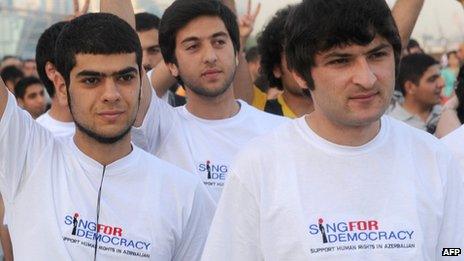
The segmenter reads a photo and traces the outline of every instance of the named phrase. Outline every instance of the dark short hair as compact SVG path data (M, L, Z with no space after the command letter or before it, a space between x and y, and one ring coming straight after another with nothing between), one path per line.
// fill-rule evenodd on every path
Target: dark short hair
M284 30L286 21L291 9L294 6L291 5L279 10L272 18L258 37L258 46L261 57L261 72L266 77L269 82L270 86L276 87L281 90L283 90L282 82L280 78L276 78L273 71L275 67L281 65L281 56L284 52L285 36Z
M245 54L245 58L248 63L255 62L259 60L260 56L259 51L257 46L254 46L246 50Z
M39 78L32 76L28 77L23 78L16 83L14 90L16 98L23 99L26 93L27 88L32 85L36 84L40 84L43 85L43 84Z
M1 62L3 62L9 59L17 59L21 61L23 60L18 56L12 55L6 55L2 57Z
M63 21L54 24L44 31L40 37L37 44L36 49L36 56L37 72L47 91L49 96L53 98L55 94L55 90L53 82L48 77L45 70L45 67L48 61L49 62L55 65L55 47L56 41L60 33L63 28L69 22Z
M431 66L439 64L439 62L429 55L421 53L417 53L415 54L411 54L403 57L400 64L400 68L399 73L397 79L397 88L402 92L404 96L406 96L405 83L409 81L417 85L418 85L423 75L428 69Z
M1 78L6 82L7 81L11 81L15 82L17 79L22 78L24 77L24 73L14 65L10 65L3 68L0 73Z
M153 14L146 12L141 12L143 13L138 13L135 15L136 29L137 32L142 32L154 29L158 30L159 29L160 19L159 17Z
M449 59L451 55L453 55L457 56L457 54L458 56L457 51L453 50L454 51L450 51L446 53L446 57Z
M240 49L240 43L239 30L235 14L226 6L218 0L176 0L167 8L162 17L159 32L159 42L162 54L165 62L177 64L177 61L175 55L177 32L188 24L188 23L196 18L203 16L210 16L219 17L223 22L229 34L235 50L237 53Z
M384 0L305 0L293 9L288 17L285 28L286 42L285 50L289 69L293 70L299 74L307 83L310 89L314 89L314 82L310 72L315 63L314 58L316 54L332 49L332 48L354 44L358 45L367 46L378 34L386 39L392 46L394 53L396 69L398 68L401 52L401 40L396 25L389 8Z
M115 15L104 13L89 13L81 16L72 20L64 27L57 40L56 45L55 65L57 70L64 78L67 86L69 87L70 77L70 72L76 63L76 54L101 54L103 55L136 53L137 66L141 69L142 57L142 53L140 41L135 31L129 24Z

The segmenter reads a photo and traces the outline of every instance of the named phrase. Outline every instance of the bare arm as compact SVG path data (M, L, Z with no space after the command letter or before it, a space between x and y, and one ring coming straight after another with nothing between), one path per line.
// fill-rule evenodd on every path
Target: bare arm
M162 61L158 63L154 69L150 79L152 85L158 97L163 97L170 87L174 85L177 81L171 74L167 66L164 61Z
M130 24L135 31L135 16L132 4L130 0L100 0L100 11L116 15ZM141 83L141 96L139 109L136 120L133 126L140 126L142 123L148 110L151 99L151 89L148 78L144 69L140 67L142 76Z
M417 21L419 15L424 3L424 0L398 0L395 4L392 9L392 14L397 25L399 32L403 49L407 46L410 37Z
M239 63L237 69L233 84L235 97L243 100L250 104L253 102L254 95L253 90L253 85L252 78L249 71L247 62L245 58L244 50L246 45L246 43L254 28L254 24L257 17L260 11L261 4L258 4L257 8L252 12L252 2L253 1L249 0L246 14L239 18L239 23L241 50L239 51L238 58ZM235 0L223 0L223 3L230 8L231 8L234 13L237 13L235 7Z
M132 4L130 0L101 0L100 3L100 10L101 12L110 13L116 15L130 24L133 29L135 30L135 16Z
M6 86L3 81L1 77L0 78L0 121L2 117L5 110L8 98L8 91Z

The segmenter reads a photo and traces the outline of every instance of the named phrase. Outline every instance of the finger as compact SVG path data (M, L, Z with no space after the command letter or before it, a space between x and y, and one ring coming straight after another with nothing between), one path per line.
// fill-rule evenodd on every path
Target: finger
M261 3L259 3L253 15L254 20L258 15L259 15L261 7Z
M73 0L74 15L75 13L76 15L79 11L79 1L77 0Z
M90 4L90 0L85 0L83 7L81 11L81 14L85 14L88 13L89 8Z
M247 13L248 15L251 14L251 7L252 3L251 0L248 0Z

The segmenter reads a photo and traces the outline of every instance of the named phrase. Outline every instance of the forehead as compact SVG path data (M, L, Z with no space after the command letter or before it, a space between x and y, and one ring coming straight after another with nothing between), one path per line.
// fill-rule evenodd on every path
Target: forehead
M99 72L107 74L117 72L128 67L133 67L138 68L135 53L130 53L126 54L112 54L108 55L98 54L77 54L75 57L76 64L71 71L71 74L76 73L83 70Z
M219 17L215 16L201 16L192 20L183 27L177 32L176 38L176 42L179 43L189 38L196 38L201 39L208 38L215 34L219 32L223 32L229 34L224 23Z
M429 77L433 75L439 75L440 73L440 69L441 69L439 64L434 64L436 65L432 65L429 67L427 69L422 76L424 78Z
M158 37L159 31L156 29L154 28L149 30L143 31L138 31L137 33L141 42L146 41L154 41L158 39Z
M26 89L26 94L32 93L34 92L38 92L44 89L43 85L36 83L38 84L33 84L29 85Z
M329 56L332 54L340 53L345 54L363 54L372 50L380 46L384 46L386 47L393 48L392 46L384 37L377 35L370 43L366 45L352 44L348 44L340 46L336 46L326 51L319 52L317 55L324 57Z

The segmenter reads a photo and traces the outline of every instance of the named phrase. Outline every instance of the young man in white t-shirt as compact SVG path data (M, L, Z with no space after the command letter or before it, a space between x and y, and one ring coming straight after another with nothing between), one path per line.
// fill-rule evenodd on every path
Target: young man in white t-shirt
M111 14L88 14L72 20L62 31L57 41L56 68L54 83L66 98L77 130L73 138L56 138L18 108L12 95L1 81L0 86L0 190L8 208L7 215L15 259L26 260L199 260L214 210L214 203L201 182L197 177L158 159L131 144L130 130L135 120L140 105L142 65L142 55L140 43L136 33L126 22Z
M172 73L185 87L188 102L184 107L173 108L152 94L150 105L142 126L133 132L133 140L148 151L159 157L198 175L202 180L215 200L219 200L221 192L228 175L231 161L236 152L254 138L271 130L288 121L287 119L259 111L240 100L235 99L232 84L237 67L240 42L239 30L235 16L232 11L219 1L213 0L184 1L177 0L163 14L159 31L159 41L164 60Z
M436 260L441 258L443 248L463 248L464 212L464 184L455 162L449 152L432 136L387 116L382 116L390 103L395 81L395 70L401 55L400 37L389 8L384 0L310 0L299 4L289 16L285 30L287 59L289 67L301 87L310 89L315 108L314 112L253 141L237 158L220 200L203 255L203 260L293 260Z

